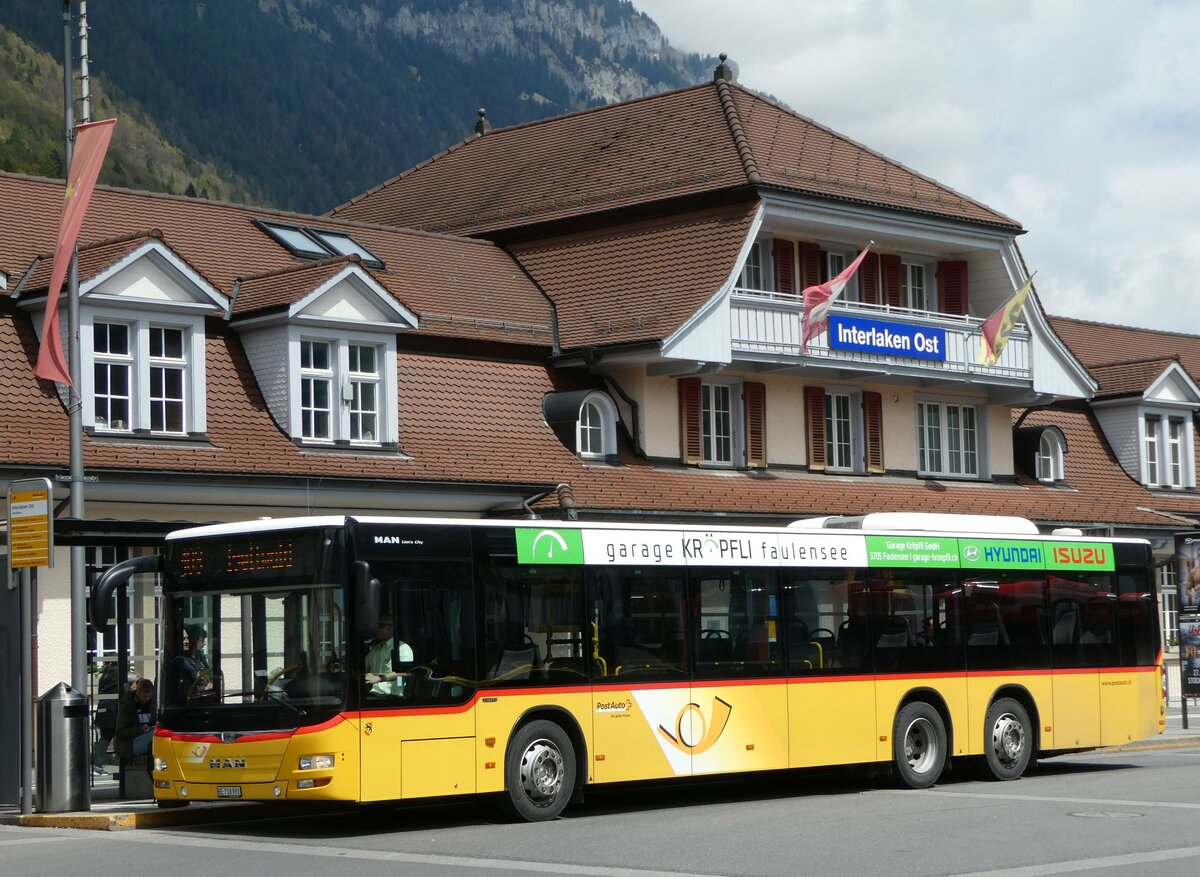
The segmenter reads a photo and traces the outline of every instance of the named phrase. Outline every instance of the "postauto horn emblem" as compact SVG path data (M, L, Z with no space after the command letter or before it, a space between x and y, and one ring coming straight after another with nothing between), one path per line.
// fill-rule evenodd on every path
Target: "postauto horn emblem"
M658 728L659 733L670 743L685 754L698 755L710 749L718 740L727 724L733 706L715 695L713 700L711 721L707 721L699 705L693 702L685 705L680 711L676 719L674 735L660 724ZM692 733L685 732L685 719L692 717Z

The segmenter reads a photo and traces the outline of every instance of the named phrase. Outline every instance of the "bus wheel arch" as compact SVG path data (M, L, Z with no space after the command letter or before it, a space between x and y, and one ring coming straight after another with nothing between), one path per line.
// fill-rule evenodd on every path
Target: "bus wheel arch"
M928 788L936 782L947 766L950 749L950 734L944 701L934 692L916 691L909 693L899 705L894 718L892 740L894 770L898 781L904 787L915 789Z
M575 719L564 711L552 709L535 709L526 713L515 723L506 748L504 764L504 802L510 815L523 821L543 821L556 818L577 795L582 782L580 765L586 765L586 752L582 734Z
M1001 781L1014 780L1023 775L1039 749L1039 735L1040 721L1034 700L1024 688L1011 686L996 691L986 711L983 729L984 765L987 777Z

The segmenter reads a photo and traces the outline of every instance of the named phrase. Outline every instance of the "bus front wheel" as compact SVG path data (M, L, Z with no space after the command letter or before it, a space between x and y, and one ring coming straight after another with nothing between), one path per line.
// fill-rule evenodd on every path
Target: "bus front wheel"
M935 783L945 767L948 747L945 727L940 714L933 706L922 701L914 701L902 707L896 716L893 732L893 754L897 778L903 786L914 789L927 788Z
M576 772L575 754L568 736L559 725L549 721L537 720L523 726L516 732L508 748L505 767L506 803L511 815L525 821L543 821L553 819L559 816L573 795Z
M997 780L1005 781L1019 778L1027 768L1032 756L1033 737L1028 713L1019 702L1011 698L1000 698L991 705L985 718L985 762L988 775Z

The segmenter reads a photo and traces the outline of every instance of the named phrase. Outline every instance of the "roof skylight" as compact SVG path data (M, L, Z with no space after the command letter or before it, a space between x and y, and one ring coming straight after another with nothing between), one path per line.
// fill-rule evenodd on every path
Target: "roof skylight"
M383 269L384 262L358 242L349 233L300 226L254 218L253 222L292 254L302 258L318 259L341 255L358 255L366 266Z

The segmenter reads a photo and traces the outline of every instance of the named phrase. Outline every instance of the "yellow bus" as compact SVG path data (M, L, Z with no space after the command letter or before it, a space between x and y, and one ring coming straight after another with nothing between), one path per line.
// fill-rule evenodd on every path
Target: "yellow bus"
M1165 727L1165 693L1151 553L1145 540L1087 538L1072 530L1045 534L1020 518L888 513L855 518L819 518L768 528L364 517L309 517L199 527L172 533L161 556L137 558L109 570L94 592L94 622L105 622L112 590L135 572L160 572L163 598L160 710L152 763L155 797L165 806L199 799L385 801L496 793L520 820L551 820L587 785L837 765L888 764L903 787L928 788L954 763L974 761L995 780L1017 779L1033 759L1150 737Z

